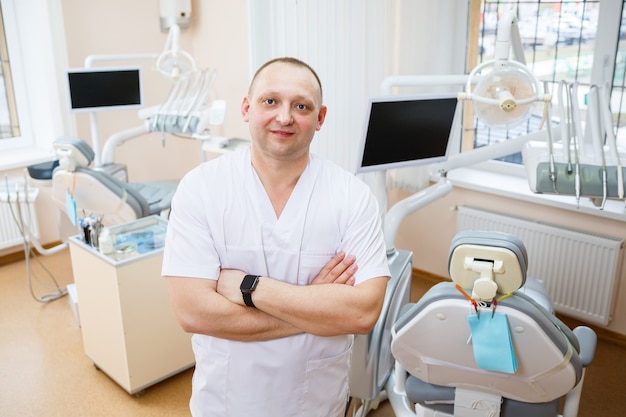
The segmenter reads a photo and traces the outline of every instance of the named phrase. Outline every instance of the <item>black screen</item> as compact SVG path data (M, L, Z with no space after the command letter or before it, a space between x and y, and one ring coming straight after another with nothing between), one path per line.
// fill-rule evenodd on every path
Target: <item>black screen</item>
M137 107L141 105L140 69L119 69L117 70L101 70L69 71L68 76L71 110L104 110L129 106Z
M457 95L449 94L445 96L401 97L391 97L371 100L362 146L362 157L360 161L359 171L367 171L379 169L386 169L404 166L424 164L444 160L447 156L448 145L457 105Z

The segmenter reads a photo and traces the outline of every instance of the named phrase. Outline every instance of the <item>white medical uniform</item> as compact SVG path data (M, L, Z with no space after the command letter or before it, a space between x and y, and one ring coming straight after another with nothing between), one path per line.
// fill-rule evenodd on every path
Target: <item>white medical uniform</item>
M373 277L390 276L377 204L368 187L353 175L334 164L311 155L310 161L294 189L281 215L277 218L268 196L251 164L249 148L225 155L202 164L186 175L180 183L173 202L164 255L162 275L218 279L221 268L233 268L299 285L308 285L327 262L340 250L356 256L359 269L355 276L356 284ZM229 416L280 417L284 416L329 417L342 416L348 395L348 374L352 336L319 337L308 333L264 342L238 342L202 335L194 335L192 339L196 362L190 406L193 416Z

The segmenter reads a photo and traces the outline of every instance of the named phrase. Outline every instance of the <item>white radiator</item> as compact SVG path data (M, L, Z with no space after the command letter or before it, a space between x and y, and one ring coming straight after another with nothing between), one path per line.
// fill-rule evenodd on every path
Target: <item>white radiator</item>
M5 191L0 192L0 250L23 244L24 238L13 216L19 220L20 213L25 225L30 228L32 236L37 239L39 238L39 230L35 207L35 201L38 193L38 189L30 188L28 194L28 199L23 192L19 194L19 206L17 202L18 194L14 192L8 193Z
M621 271L623 239L615 237L566 228L534 220L511 216L461 205L458 209L457 222L457 230L481 230L505 232L516 236L524 242L528 255L528 276L542 280L552 300L556 311L588 322L606 325L610 321L616 287Z

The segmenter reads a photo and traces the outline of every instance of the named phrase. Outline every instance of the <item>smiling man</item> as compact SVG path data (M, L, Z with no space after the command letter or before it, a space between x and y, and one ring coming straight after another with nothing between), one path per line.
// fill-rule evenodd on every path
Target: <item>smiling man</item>
M296 58L278 58L263 65L256 73L241 106L242 119L250 125L251 147L201 164L182 179L173 202L164 255L163 274L167 279L171 302L178 320L184 330L191 333L196 361L190 405L193 416L284 416L331 417L343 415L348 397L348 373L353 334L366 334L374 327L382 307L389 272L377 204L368 187L349 172L310 153L309 149L315 133L323 126L326 114L320 79L312 68Z

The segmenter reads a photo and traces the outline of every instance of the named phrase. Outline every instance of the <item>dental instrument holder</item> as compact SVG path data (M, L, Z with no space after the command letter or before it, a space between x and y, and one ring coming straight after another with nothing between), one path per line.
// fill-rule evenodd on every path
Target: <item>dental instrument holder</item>
M564 144L558 142L553 145L554 149L551 154L545 142L531 140L526 143L522 150L522 155L530 189L537 194L550 194L567 196L588 197L597 205L597 200L614 199L624 199L620 194L620 177L624 188L624 169L618 162L618 158L609 155L609 149L604 149L607 164L603 166L595 155L586 153L581 154L579 161L576 165L579 173L578 179L568 163Z
M80 218L78 219L79 229L81 230L83 239L85 243L97 249L99 248L99 240L101 231L103 228L102 217L92 216Z
M602 166L580 163L580 175L581 183L580 188L581 196L596 198L602 198L604 193L603 178L606 174L607 190L607 198L619 198L618 170L618 166L607 166L605 172ZM573 175L567 173L567 163L555 163L557 181L556 183L556 194L575 195L575 183ZM549 177L549 162L542 162L537 164L536 185L533 190L535 193L555 193L555 190ZM622 173L624 173L624 168L620 166Z
M604 92L605 87L591 86L590 93L594 92L596 100L591 100L587 115L589 128L585 137L581 132L579 109L574 100L576 96L569 96L565 98L572 103L573 117L565 110L560 111L565 119L561 119L560 141L549 143L531 140L524 145L522 153L528 180L531 191L538 194L552 194L570 196L590 198L595 205L602 209L607 199L624 199L624 169L621 164L622 155L618 149L612 129L610 113ZM605 132L607 136L607 145L602 144ZM572 154L576 154L576 160L572 160Z
M61 287L52 273L44 267L45 271L53 283L56 291L39 296L36 295L33 288L33 277L37 278L33 272L31 266L31 257L35 257L37 253L44 255L51 255L67 248L67 243L62 243L50 248L44 249L38 241L38 227L31 214L31 210L30 206L35 202L39 192L38 188L33 188L29 186L28 180L25 176L23 184L15 184L15 192L11 191L7 174L5 174L4 181L5 187L5 191L0 193L0 203L6 203L10 211L16 227L19 232L21 243L23 246L27 280L31 296L37 301L41 303L46 303L54 301L63 297L68 294L67 287ZM38 252L33 251L34 248Z

